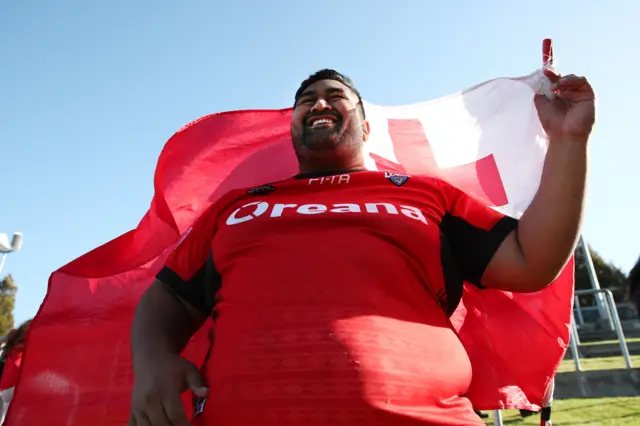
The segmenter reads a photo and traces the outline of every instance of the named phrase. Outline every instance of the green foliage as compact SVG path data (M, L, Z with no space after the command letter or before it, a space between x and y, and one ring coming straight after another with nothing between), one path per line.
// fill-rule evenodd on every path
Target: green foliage
M14 328L14 320L13 313L15 302L15 297L17 290L17 288L11 275L8 275L0 281L0 336L6 336L8 332Z
M627 300L628 296L627 289L628 285L626 276L621 269L614 265L605 261L596 251L589 247L596 274L601 288L606 288L611 290L617 303ZM583 251L580 247L576 250L575 257L575 277L576 289L590 289L591 287L587 265ZM594 304L592 296L580 296L580 301L583 306Z

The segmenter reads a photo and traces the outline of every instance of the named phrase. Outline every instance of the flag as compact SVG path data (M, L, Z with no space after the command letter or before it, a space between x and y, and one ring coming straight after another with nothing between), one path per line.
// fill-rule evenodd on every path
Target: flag
M22 372L6 424L10 426L26 426L48 424L53 426L124 425L128 419L132 381L129 332L136 304L167 257L198 216L225 193L236 188L256 186L292 176L298 172L289 132L292 109L224 112L207 116L186 125L168 140L159 158L154 178L155 193L148 211L135 229L65 265L51 275L47 295L31 327ZM369 169L435 174L510 216L519 217L530 203L538 187L548 142L539 122L532 96L549 85L542 69L524 77L494 79L448 97L408 106L386 107L364 103L371 126L371 138L366 144L366 164ZM470 357L473 368L473 381L467 395L477 409L518 408L539 410L548 385L564 355L568 343L573 291L573 268L571 263L553 285L536 294L515 294L466 285L461 302L451 321ZM207 323L189 342L184 356L200 364L209 346ZM191 412L189 395L185 395L186 411Z

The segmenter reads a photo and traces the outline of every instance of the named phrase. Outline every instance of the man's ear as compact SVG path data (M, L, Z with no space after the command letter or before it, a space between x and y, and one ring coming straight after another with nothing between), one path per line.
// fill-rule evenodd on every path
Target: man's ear
M368 120L364 120L362 124L363 134L363 142L365 142L369 139L370 133L370 124Z

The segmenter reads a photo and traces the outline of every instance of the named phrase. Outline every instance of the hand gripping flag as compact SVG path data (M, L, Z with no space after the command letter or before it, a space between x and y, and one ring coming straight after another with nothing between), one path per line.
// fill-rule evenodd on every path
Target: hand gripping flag
M175 246L201 212L231 189L256 186L297 174L297 165L289 134L291 109L280 110L242 111L213 114L190 123L169 139L160 155L154 178L155 193L149 209L135 229L63 266L51 275L47 295L31 326L23 368L6 424L10 426L50 426L126 425L133 379L130 359L129 330L137 302ZM529 205L539 185L547 143L533 103L534 93L548 91L549 83L544 70L551 64L547 57L546 67L521 78L498 78L445 98L408 106L390 107L365 104L372 131L366 154L368 168L419 174L435 174L505 213L517 218ZM451 319L469 355L473 368L473 380L468 395L476 409L516 408L539 409L546 389L564 355L568 343L573 291L573 267L570 263L554 285L536 294L515 294L466 286L460 306ZM184 356L200 364L209 346L205 327L190 341ZM190 401L185 394L186 411L191 412Z

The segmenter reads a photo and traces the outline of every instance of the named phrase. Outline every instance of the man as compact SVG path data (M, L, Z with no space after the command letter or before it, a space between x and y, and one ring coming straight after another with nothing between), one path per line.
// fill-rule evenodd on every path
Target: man
M465 395L472 377L469 358L447 319L461 299L463 279L481 287L518 292L535 292L552 283L570 257L577 241L583 210L587 161L587 143L595 117L593 90L584 78L573 76L557 79L554 99L534 98L541 123L551 140L538 193L519 221L506 217L439 179L364 170L363 146L371 133L360 95L349 79L333 70L321 70L303 82L296 94L290 132L301 172L296 177L260 187L233 191L214 204L198 219L138 304L131 335L135 380L129 426L188 426L179 394L188 388L199 398L194 424L219 426L236 425L483 425ZM212 313L214 317L214 344L201 374L197 367L179 356L191 336Z

